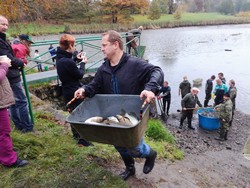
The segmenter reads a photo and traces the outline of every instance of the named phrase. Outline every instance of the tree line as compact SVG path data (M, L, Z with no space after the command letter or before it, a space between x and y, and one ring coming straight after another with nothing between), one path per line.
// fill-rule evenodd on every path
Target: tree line
M140 14L148 16L148 18L154 20L159 19L161 14L173 14L180 7L186 11L191 12L220 12L224 14L234 14L243 11L250 11L250 0L151 0L153 1L147 0L0 0L0 13L5 16L12 22L27 22L43 20L50 22L51 21L56 22L68 20L80 19L82 22L87 24L92 23L128 23L133 21L132 14Z

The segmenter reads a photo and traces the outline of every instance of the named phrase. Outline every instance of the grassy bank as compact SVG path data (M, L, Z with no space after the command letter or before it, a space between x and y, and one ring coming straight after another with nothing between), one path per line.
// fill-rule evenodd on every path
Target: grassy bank
M72 137L71 132L68 127L63 125L56 119L52 113L45 113L44 110L35 110L35 133L22 134L19 132L14 130L12 133L12 138L14 147L20 158L28 160L30 164L28 166L21 168L7 168L0 165L0 175L1 179L0 183L0 187L103 187L127 187L127 184L117 176L112 174L109 170L109 166L117 166L118 163L123 163L118 153L113 146L104 144L94 143L94 147L78 147ZM183 152L176 147L174 138L170 133L165 131L164 127L160 121L156 120L151 120L148 128L146 142L150 144L158 153L157 160L166 159L172 160L183 159ZM46 104L42 101L35 101L32 99L34 109L43 107L42 106Z
M113 29L119 31L126 31L129 29L138 27L141 25L143 25L145 29L167 28L171 27L194 26L207 25L230 24L237 24L250 23L250 17L246 16L238 16L224 15L217 13L181 13L181 19L177 20L174 17L174 15L162 15L160 19L152 21L148 19L146 15L145 16L139 15L133 15L134 22L130 24L125 25L115 24L90 24L86 25L81 23L77 24L76 23L72 24L70 22L66 22L58 24L52 24L44 22L25 23L17 24L11 24L9 28L8 33L12 36L17 35L21 33L26 33L31 35L35 35L58 34L64 32L79 34L84 33L99 33L105 31L109 29Z

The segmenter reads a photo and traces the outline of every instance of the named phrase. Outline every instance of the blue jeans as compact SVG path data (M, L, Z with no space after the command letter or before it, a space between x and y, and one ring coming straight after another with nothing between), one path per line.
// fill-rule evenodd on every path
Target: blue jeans
M143 138L142 138L139 144L139 145L134 148L117 147L115 147L118 152L119 152L122 157L125 156L123 157L127 157L129 156L135 158L144 158L149 156L150 150L150 146L145 143Z
M26 132L27 131L32 131L34 126L31 121L29 114L26 96L25 95L22 86L21 82L17 82L19 83L12 83L11 86L14 96L15 100L15 104L11 106L10 105L9 111L10 109L10 114L11 118L15 125L16 129Z

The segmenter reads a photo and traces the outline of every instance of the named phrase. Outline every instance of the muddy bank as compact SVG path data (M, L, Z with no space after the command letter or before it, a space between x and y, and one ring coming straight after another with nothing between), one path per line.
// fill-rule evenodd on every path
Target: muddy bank
M250 126L249 124L250 116L237 111L236 110L234 121L231 129L229 133L228 140L224 142L220 142L214 139L218 135L217 131L207 131L203 130L198 127L198 118L196 115L193 120L193 125L197 126L197 131L193 131L187 128L187 124L182 130L178 130L180 114L171 114L167 121L164 122L166 126L176 138L178 146L185 152L185 159L181 161L177 161L173 163L167 160L165 161L157 161L155 167L151 173L147 175L143 174L142 171L144 161L137 162L136 167L137 171L136 176L128 180L129 187L179 187L181 188L186 187L198 188L225 187L239 187L246 188L250 187L250 161L243 157L243 148L248 136L250 135ZM121 165L119 170L114 170L116 173L124 167Z
M245 159L243 156L243 148L248 136L250 135L250 116L237 111L236 111L233 124L228 136L228 141L220 142L213 139L218 136L217 131L207 131L203 130L198 127L198 119L196 115L193 120L193 125L197 126L197 131L193 131L187 128L185 124L182 130L178 130L180 114L179 113L171 114L167 121L164 122L166 126L176 138L178 146L185 152L185 160L172 162L168 160L157 160L153 171L146 175L142 172L144 163L144 160L136 159L136 175L128 179L127 182L128 187L135 188L150 188L154 187L165 188L213 188L237 188L250 188L250 160ZM63 111L56 110L50 105L42 101L33 95L32 96L32 101L36 101L37 105L34 105L37 110L43 110L52 113L58 121L58 123L69 128L65 120L68 113ZM101 164L111 171L115 175L117 175L124 170L124 165L122 161L118 164L112 164L100 162Z

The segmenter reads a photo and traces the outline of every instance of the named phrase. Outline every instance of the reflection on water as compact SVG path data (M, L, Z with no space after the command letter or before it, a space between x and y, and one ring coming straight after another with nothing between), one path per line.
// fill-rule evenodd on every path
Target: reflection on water
M203 85L200 87L201 91L198 96L202 104L205 96L205 89L204 89L206 80L213 74L217 76L218 72L223 72L227 81L227 86L230 79L234 79L238 90L238 95L236 101L236 108L250 115L250 102L249 98L250 94L250 67L249 63L250 57L250 25L228 25L226 26L191 27L183 28L176 28L156 30L147 30L143 31L141 44L146 46L145 58L149 59L150 63L160 66L163 70L165 75L165 79L168 80L172 90L172 97L171 112L176 112L176 110L180 108L180 103L181 99L178 95L178 87L184 75L188 76L190 83L194 79L199 78L203 78ZM209 104L213 104L211 99Z

